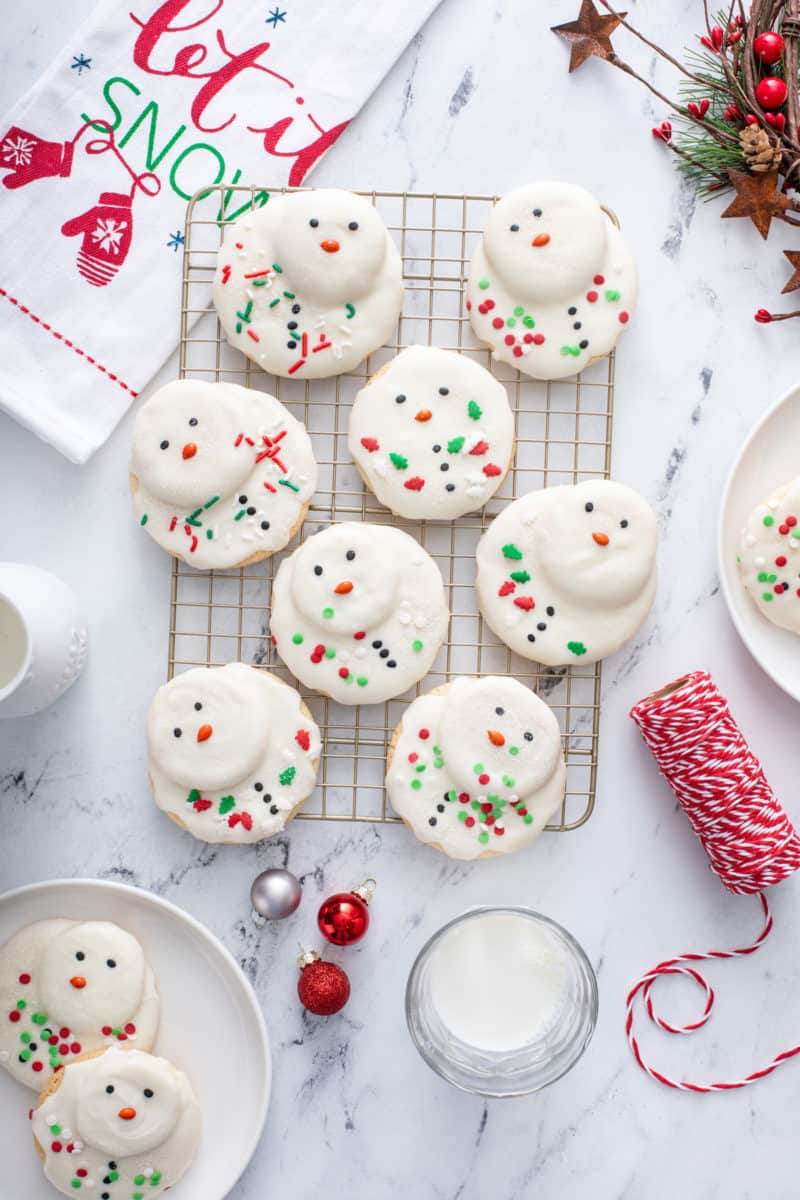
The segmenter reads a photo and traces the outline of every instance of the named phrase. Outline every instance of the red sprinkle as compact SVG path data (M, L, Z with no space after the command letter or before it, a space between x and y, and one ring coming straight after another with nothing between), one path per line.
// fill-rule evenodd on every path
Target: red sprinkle
M31 978L30 974L26 973L22 973L19 977L19 983L23 985L27 985L31 982Z
M372 437L363 437L361 440L361 445L370 453L374 452L380 449L378 440Z
M789 532L789 527L787 523L784 523L779 526L779 532L784 535Z
M488 299L484 302L486 307L487 311L492 311L495 307L495 301L491 299Z
M484 823L488 826L492 826L494 824L495 818L492 816L487 816Z
M586 295L587 302L593 303L597 301L598 297L598 293L594 290L590 290Z
M471 300L467 299L466 302L466 307L467 311L471 311L472 307L472 303Z
M465 826L472 828L475 824L475 818L471 816L468 816L465 821Z
M222 283L226 285L229 280L231 272L231 265L224 265L222 269Z
M426 728L422 728L418 731L418 735L421 740L427 740L430 736L430 731Z
M425 484L425 480L419 476L415 476L405 481L404 486L406 489L418 492L422 490Z
M488 477L496 477L502 474L502 469L494 464L490 463L483 466L483 473Z
M102 1027L102 1032L104 1036L109 1036L112 1032L112 1027L107 1025Z
M786 517L786 523L789 527L794 528L797 524L797 518L792 515Z
M506 334L504 340L506 345L510 346L514 345L516 340L514 334Z
M238 447L242 443L244 435L240 432L234 442L234 447Z
M51 1143L51 1148L54 1153L60 1153L62 1150L62 1143L58 1141L55 1141Z
M250 338L256 342L260 342L260 337L252 330L248 328L247 334Z
M513 355L517 357L521 357L523 353L523 349L518 345L513 347Z
M492 326L497 329L503 328L504 323L503 318L497 317L492 320Z
M469 793L463 792L459 794L458 798L461 803L468 803L470 798Z
M623 311L619 313L618 318L619 322L623 324L627 323L629 319L629 315L627 311Z
M355 640L362 640L366 635L366 631L357 631L353 636Z
M524 335L523 340L526 344L533 344L533 335L529 332Z
M411 752L408 756L408 760L411 764L418 762L419 755L415 752Z
M127 1041L128 1039L127 1035L124 1033L120 1033L117 1037L118 1042L119 1041Z
M78 1168L76 1171L76 1175L81 1178L87 1177L88 1173L87 1168Z
M304 729L299 729L295 735L295 740L303 750L308 751L310 747L310 737L308 732Z
M73 1054L80 1054L82 1049L80 1043L76 1042L73 1042L70 1047Z
M59 1041L58 1036L52 1035L48 1040L48 1044L53 1045L57 1045Z
M20 1011L14 1010L9 1013L9 1020L13 1023L19 1022L21 1018Z
M67 1056L69 1053L69 1045L63 1042L59 1047L59 1052L61 1056Z
M505 581L498 590L498 596L501 597L511 594L515 591L516 587L515 583L511 581Z
M483 786L487 785L490 781L490 776L485 773L478 775L478 782ZM489 811L492 809L490 804Z
M775 565L781 567L785 566L787 563L787 559L784 555L779 555L775 560Z
M212 801L205 799L199 799L193 802L193 808L198 812L202 812L206 811L212 807Z
M244 248L242 243L236 242L235 244L235 248L240 249L240 250Z
M489 445L486 441L480 440L468 453L473 456L480 456L486 453L489 449Z
M34 1072L39 1073L43 1070L43 1062L37 1061L32 1064L32 1068Z
M338 673L340 678L347 679L350 673L348 667L341 667Z
M535 606L535 600L531 597L519 596L514 599L513 603L518 607L526 611L531 611Z
M593 281L598 286L604 284L605 280L604 276L601 274L596 274Z
M491 813L493 807L492 802L488 802L481 803L481 811L485 813ZM479 777L481 782L488 781L488 776L483 777Z
M63 1039L69 1038L71 1030L67 1027L63 1027L59 1032L59 1036ZM109 1026L109 1032L111 1031Z
M495 824L494 829L494 833L499 836L503 835L506 829L502 826Z
M539 345L543 344L545 340L544 335L540 334L536 334L533 338L534 344Z

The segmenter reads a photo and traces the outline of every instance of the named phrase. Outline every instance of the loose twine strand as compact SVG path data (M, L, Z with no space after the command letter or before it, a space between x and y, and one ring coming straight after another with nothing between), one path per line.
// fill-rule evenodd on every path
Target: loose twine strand
M630 713L687 816L722 884L736 895L758 894L765 924L752 944L736 949L683 954L660 963L642 976L627 995L625 1031L637 1064L652 1078L673 1089L703 1093L741 1089L772 1073L779 1066L800 1053L800 1044L775 1056L768 1065L732 1082L704 1083L676 1080L651 1066L644 1058L633 1029L635 1007L640 1000L651 1022L669 1034L690 1034L703 1027L712 1015L716 995L704 975L690 963L747 956L761 948L774 926L764 889L783 880L800 867L800 838L767 782L762 769L732 717L727 704L707 672L693 672L637 704ZM697 1020L675 1027L658 1013L652 992L659 979L671 975L685 977L701 990L705 1004Z

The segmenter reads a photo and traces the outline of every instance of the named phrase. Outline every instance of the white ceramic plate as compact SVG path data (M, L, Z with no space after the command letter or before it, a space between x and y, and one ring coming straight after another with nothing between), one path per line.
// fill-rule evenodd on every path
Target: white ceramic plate
M762 616L743 586L736 561L740 533L750 511L776 487L800 474L800 385L784 396L761 420L746 440L728 478L723 495L718 534L719 569L723 593L734 625L753 657L780 687L795 699L800 700L800 638L774 625Z
M0 944L21 927L36 920L54 917L112 920L138 937L156 976L162 1002L160 1030L154 1049L187 1073L203 1110L204 1133L196 1160L182 1182L169 1192L177 1200L224 1200L252 1156L264 1125L270 1092L271 1064L267 1032L254 992L228 951L206 928L170 903L131 886L96 880L65 880L29 885L0 897ZM45 1178L30 1135L28 1112L36 1094L0 1070L0 1118L4 1132L3 1178L15 1181L14 1196L28 1200L51 1200L59 1194Z

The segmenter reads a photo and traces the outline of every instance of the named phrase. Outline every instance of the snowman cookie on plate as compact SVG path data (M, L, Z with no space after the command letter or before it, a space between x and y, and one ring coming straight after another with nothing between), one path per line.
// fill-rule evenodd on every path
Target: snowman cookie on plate
M351 411L347 445L363 478L380 502L393 512L409 519L451 520L482 507L499 488L508 471L514 451L514 422L505 389L488 371L464 355L436 347L412 346L404 350L358 392Z
M264 207L248 211L226 228L224 241L219 250L213 292L215 306L228 341L269 373L302 379L330 377L350 370L392 337L403 302L402 263L398 252L373 204L361 196L333 188L273 195Z
M136 417L130 474L135 513L141 525L167 552L199 569L232 568L255 562L284 547L304 521L317 481L317 467L306 428L273 396L233 384L182 380L165 385L143 404Z
M197 667L177 676L158 690L147 715L148 772L156 803L170 818L201 840L212 842L255 842L281 832L314 789L321 746L319 730L296 690L262 670L238 662L219 667Z
M574 374L612 350L634 311L637 295L637 272L633 258L617 226L589 193L578 187L561 181L529 184L505 195L495 205L471 262L465 299L475 334L491 347L494 358L509 363L534 379L549 380Z
M566 772L558 723L549 706L515 678L491 676L479 679L460 677L412 702L395 732L387 758L386 787L391 805L421 841L459 860L512 852L534 841L565 796Z
M68 1065L43 1092L31 1118L34 1141L48 1180L65 1196L88 1195L99 1200L154 1200L184 1177L195 1156L201 1136L201 1111L188 1079L167 1060L134 1049L126 1053L114 1048Z
M411 536L393 527L348 522L330 526L307 539L290 557L283 559L273 585L270 626L273 642L286 665L302 683L344 704L367 704L381 702L403 693L429 671L447 631L449 616L441 574L433 559Z
M58 918L38 921L21 929L0 950L0 1062L14 1078L29 1087L40 1091L52 1074L84 1054L115 1044L149 1049L154 1042L159 1018L159 1001L153 974L135 937L117 925L104 921L79 921Z
M488 625L502 641L521 656L549 666L595 662L611 654L636 633L651 608L655 596L657 532L655 513L640 495L620 483L602 480L536 490L512 502L500 513L478 543L476 589L479 606Z
M752 511L741 533L738 558L739 569L744 586L761 613L772 623L795 634L800 634L800 476L776 489Z

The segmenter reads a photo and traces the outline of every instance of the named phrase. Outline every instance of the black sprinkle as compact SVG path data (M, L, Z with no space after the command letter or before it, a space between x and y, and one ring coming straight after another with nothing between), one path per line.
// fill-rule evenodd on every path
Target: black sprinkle
M270 527L270 523L265 520L261 522L261 528L264 530L268 530Z
M273 815L277 815L279 811L277 806L276 805L272 805L270 809L270 813Z
M380 649L382 645L382 641L380 640L376 640L372 642L372 647L376 649Z
M287 322L287 329L294 330L298 328L298 322L294 321Z
M246 504L248 499L247 495L243 494L241 494L238 498L240 504Z
M262 799L265 804L271 804L272 800L272 797L270 793L265 793Z
M437 807L437 811L441 813L445 811L445 807L444 804L438 804Z
M395 397L396 403L401 404L406 401L406 394L399 394Z
M295 303L296 304L293 304L291 309L292 313L298 313L301 311L301 307L299 304Z
M537 629L540 631L544 631L547 627L545 622L539 622L537 625Z
M436 826L437 824L437 818L435 817L431 817L428 822L430 826Z
M384 658L388 658L390 651L386 648L382 648L379 653L379 657Z
M567 311L568 311L568 315L573 316L577 313L577 309L575 306L571 306Z
M448 492L453 492L451 491L455 490L455 485L452 483L448 483L445 488Z
M246 509L247 515L255 515L257 509L253 506L251 506Z
M579 342L579 346L582 350L587 348L589 344L588 340L585 339Z
M449 388L445 387L440 387L439 390L439 394L443 396L445 396L449 394Z
M294 341L289 341L288 343L287 341L287 346L290 350L294 350L296 347L296 342Z
M386 666L390 668L395 668L397 665L396 661L392 659L388 659L386 663Z
M582 323L579 321L577 321L573 323L573 329L578 330L582 328Z
M531 634L527 634L527 640L532 643L536 641L535 635Z
M263 783L259 782L255 782L257 783L254 783L254 791L259 792L263 791Z
M432 449L434 453L439 453L442 449L441 445L437 443L433 445Z
M555 610L553 606L548 606L546 609L546 614L551 617L555 615Z
M449 465L447 462L443 462L445 463L440 464L440 471L445 472L449 471Z

